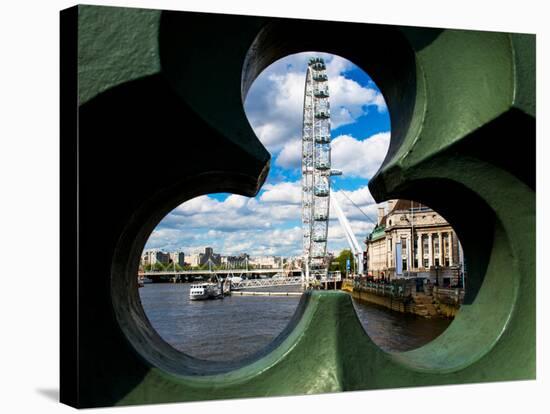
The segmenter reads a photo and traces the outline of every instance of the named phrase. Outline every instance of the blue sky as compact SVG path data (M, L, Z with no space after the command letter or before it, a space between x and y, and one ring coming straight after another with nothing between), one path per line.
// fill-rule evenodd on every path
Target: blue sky
M300 181L302 109L305 78L308 58L321 55L327 63L331 110L332 166L344 171L344 176L334 178L333 197L337 197L358 239L362 241L374 225L347 198L352 200L375 221L376 217L376 206L367 187L368 181L377 170L384 159L389 142L390 122L387 107L379 90L367 74L347 60L333 55L309 52L285 57L264 70L251 87L245 102L245 110L251 125L259 139L272 155L271 169L264 185L256 198L251 198L230 194L210 194L190 200L175 209L160 222L147 243L146 248L157 248L169 251L181 250L189 254L201 251L208 245L223 254L236 254L297 256L301 254L302 229L300 219L301 198ZM347 247L345 237L336 219L330 218L328 250L336 253Z

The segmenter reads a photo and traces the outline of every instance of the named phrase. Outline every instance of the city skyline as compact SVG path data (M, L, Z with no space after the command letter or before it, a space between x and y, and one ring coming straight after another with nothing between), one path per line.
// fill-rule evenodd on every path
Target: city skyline
M204 267L209 263L215 266L235 269L252 267L269 268L277 268L289 263L291 263L295 266L301 262L302 258L297 256L277 256L273 255L259 256L250 255L245 252L234 255L228 255L218 252L207 246L202 251L194 253L186 253L180 250L172 251L165 251L158 249L147 249L143 251L140 260L140 267L146 268L160 264L165 268L174 265L174 270L176 265L182 268L188 267L195 268Z
M272 155L271 168L265 183L257 196L252 198L231 194L210 194L187 201L168 214L153 231L145 247L171 250L198 251L208 246L229 256L245 252L251 255L299 256L302 252L301 203L301 138L303 95L307 62L311 56L322 56L327 63L331 107L332 151L333 168L343 169L344 175L334 180L333 197L337 197L357 237L362 241L375 225L377 207L367 187L369 180L383 161L389 144L390 124L387 108L381 93L368 75L350 62L337 56L320 53L303 53L289 56L276 62L260 74L252 86L245 102L245 110L251 125L260 140ZM329 225L328 250L336 254L348 247L345 237L336 218L332 216ZM370 221L353 203L370 216Z
M160 252L164 254L168 255L176 253L183 253L186 257L200 254L204 253L207 248L212 248L206 245L204 247L200 247L193 250L185 250L182 248L177 248L173 250L169 250L161 248L148 248L144 249L141 256L143 257L146 253L151 252ZM270 254L264 255L252 255L245 251L234 253L227 253L219 251L213 248L213 252L220 255L222 257L235 257L239 256L260 257L272 257L295 258L301 255L290 255L292 256ZM334 252L328 252L330 254Z

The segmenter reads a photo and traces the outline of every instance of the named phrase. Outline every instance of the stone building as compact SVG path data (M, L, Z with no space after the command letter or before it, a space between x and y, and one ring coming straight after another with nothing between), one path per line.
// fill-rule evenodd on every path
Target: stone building
M390 200L387 204L387 210L383 207L379 207L377 224L366 240L366 250L365 255L367 274L376 279L383 278L387 279L402 278L422 278L429 279L432 283L447 286L457 286L463 284L463 254L458 238L449 223L439 214L427 206L407 200Z

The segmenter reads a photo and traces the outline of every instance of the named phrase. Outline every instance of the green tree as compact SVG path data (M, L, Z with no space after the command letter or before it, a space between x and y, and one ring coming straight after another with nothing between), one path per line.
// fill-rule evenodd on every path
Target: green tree
M340 271L340 263L335 259L337 258L332 258L334 259L330 262L329 271L333 272L334 271Z
M165 270L165 266L161 263L160 262L156 262L153 266L153 271L163 271Z
M336 262L338 262L338 269L342 274L343 275L347 275L347 270L346 265L348 258L350 261L351 266L353 269L353 257L352 253L350 249L345 249L340 252L340 253L335 259Z

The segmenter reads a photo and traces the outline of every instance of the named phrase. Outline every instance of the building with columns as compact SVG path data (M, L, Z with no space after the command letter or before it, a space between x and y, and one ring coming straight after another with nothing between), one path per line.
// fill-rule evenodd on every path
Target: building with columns
M366 240L366 250L365 254L367 274L376 279L382 278L387 279L415 277L428 279L435 284L446 286L457 286L462 285L464 268L462 251L458 238L449 223L440 215L429 207L413 201L405 200L390 200L387 204L387 210L383 207L379 207L377 224Z

